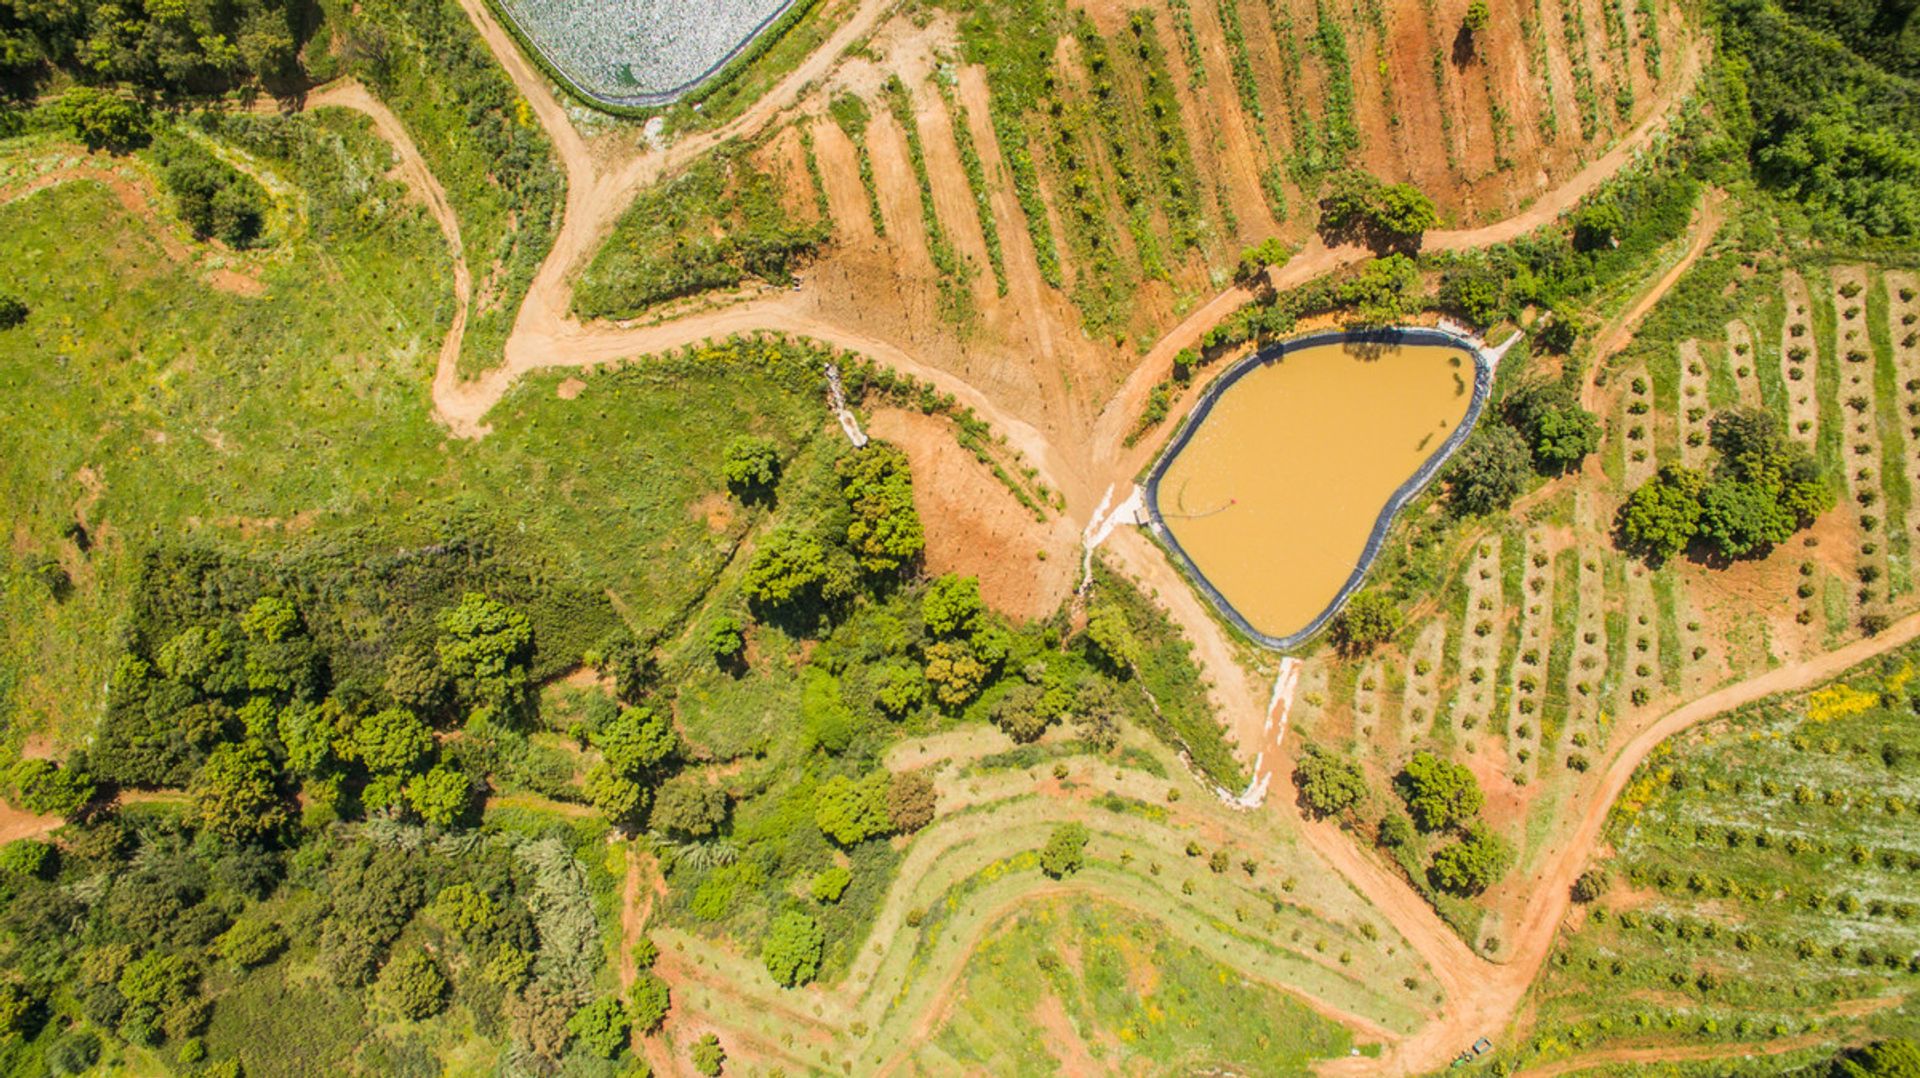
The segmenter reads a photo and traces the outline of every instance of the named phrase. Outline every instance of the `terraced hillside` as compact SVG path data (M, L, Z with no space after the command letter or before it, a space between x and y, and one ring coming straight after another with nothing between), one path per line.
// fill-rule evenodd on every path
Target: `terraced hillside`
M795 217L827 226L829 239L806 275L807 313L898 344L983 389L1028 421L1056 431L1094 415L1147 348L1232 277L1243 249L1274 237L1291 248L1311 242L1322 185L1340 169L1356 168L1433 193L1447 221L1466 226L1512 216L1628 132L1691 81L1702 57L1678 9L1649 3L1494 4L1485 30L1464 31L1465 4L1304 4L1270 0L1125 7L1012 1L932 7L877 23L862 54L849 58L801 100L796 124L758 136L763 167L785 185ZM660 294L617 258L652 217L636 207L585 272L573 303L578 318L634 317ZM711 288L687 272L675 297Z
M1802 4L1050 2L826 0L696 106L614 117L568 99L481 0L373 0L302 15L269 1L139 11L85 1L68 22L3 8L0 135L0 476L11 535L0 561L0 1069L22 1073L363 1074L1432 1073L1454 1062L1495 1073L1820 1067L1915 1034L1907 880L1920 396L1917 90L1852 37L1812 31ZM1261 652L1217 618L1142 520L1133 483L1218 373L1304 329L1445 321L1493 362L1493 400L1457 459L1399 515L1352 606L1294 654Z

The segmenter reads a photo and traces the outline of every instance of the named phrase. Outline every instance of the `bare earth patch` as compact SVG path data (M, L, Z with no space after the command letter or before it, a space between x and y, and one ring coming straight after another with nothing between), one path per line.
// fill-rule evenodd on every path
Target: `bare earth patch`
M979 577L983 596L990 606L1017 618L1043 617L1056 609L1072 588L1077 537L1070 523L1057 518L1042 525L974 456L956 442L949 421L899 409L881 409L874 413L869 428L873 435L899 446L909 457L913 472L915 504L926 528L926 568L935 574L949 572Z

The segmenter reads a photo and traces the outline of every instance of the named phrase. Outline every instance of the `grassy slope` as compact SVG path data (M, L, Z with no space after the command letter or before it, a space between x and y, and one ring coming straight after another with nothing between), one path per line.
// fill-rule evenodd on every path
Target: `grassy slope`
M30 725L86 722L96 701L71 687L101 685L131 554L149 540L244 546L284 528L316 539L344 526L369 525L418 541L471 522L612 597L638 628L670 622L730 554L745 524L708 520L698 505L720 489L714 429L760 431L791 447L812 437L817 416L811 398L777 372L725 368L726 357L688 357L596 376L580 401L557 401L554 376L530 379L494 413L497 436L478 443L449 442L429 418L426 386L446 315L444 248L430 222L382 180L387 152L354 121L328 114L298 121L341 133L341 185L312 196L364 221L295 245L267 268L268 295L255 300L216 292L172 262L98 185L70 184L0 208L0 253L35 313L0 352L0 489L15 512L14 555L63 551L85 585L63 606L16 573L6 592L9 679L22 682ZM85 565L58 536L86 492L75 475L91 466L105 486L86 514L101 542ZM14 153L67 151L15 144Z

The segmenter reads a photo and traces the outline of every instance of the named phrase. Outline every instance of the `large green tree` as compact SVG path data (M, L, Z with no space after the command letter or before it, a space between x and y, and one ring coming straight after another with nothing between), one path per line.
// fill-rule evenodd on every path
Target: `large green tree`
M285 806L277 791L275 771L266 750L255 741L222 744L213 750L188 789L194 815L207 832L232 841L243 841L273 830L285 820Z
M812 917L798 911L788 911L775 918L770 927L762 951L763 961L775 981L784 987L792 987L811 982L817 974L824 949L825 935Z
M1446 760L1422 750L1410 759L1396 780L1410 813L1422 830L1432 831L1466 822L1479 812L1484 803L1484 795L1473 773L1463 765Z
M853 516L846 532L847 543L860 567L868 573L890 573L917 559L925 545L924 528L913 502L910 468L903 452L889 445L876 442L842 459L838 467L844 496Z

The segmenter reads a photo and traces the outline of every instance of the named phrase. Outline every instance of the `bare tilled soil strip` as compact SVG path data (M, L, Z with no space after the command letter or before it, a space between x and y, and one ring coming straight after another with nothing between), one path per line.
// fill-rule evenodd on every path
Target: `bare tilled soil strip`
M1459 654L1460 683L1456 690L1452 711L1455 724L1462 729L1472 729L1491 715L1501 631L1503 602L1500 559L1501 539L1496 535L1481 541L1466 571L1468 598Z
M1554 579L1551 549L1544 534L1535 529L1526 536L1526 560L1522 576L1523 596L1517 661L1513 664L1508 724L1509 773L1515 776L1532 773L1541 751L1540 718L1545 696L1546 661L1552 634Z
M1601 687L1607 672L1607 642L1605 619L1605 580L1599 547L1585 542L1578 549L1576 636L1567 673L1566 698L1569 702L1565 733L1585 732L1589 738L1597 741ZM1576 535L1594 536L1600 533L1590 495L1583 491L1576 494L1574 515Z
M1384 691L1385 673L1383 660L1376 658L1363 665L1355 681L1353 704L1356 732L1363 738L1371 738L1382 717L1386 695Z
M822 118L812 121L810 127L825 189L836 240L845 243L857 243L874 240L875 236L863 186L859 179L858 149L836 122Z
M1658 634L1658 609L1652 581L1652 571L1639 561L1630 561L1626 568L1626 590L1625 605L1627 644L1623 668L1619 678L1620 696L1615 705L1617 713L1623 715L1644 709L1649 701L1660 694L1660 664Z
M1422 629L1413 646L1407 671L1406 690L1401 702L1399 736L1403 745L1415 744L1426 737L1439 704L1438 681L1442 669L1447 627L1445 618L1434 618Z
M1740 403L1745 406L1758 407L1763 403L1762 391L1758 374L1757 357L1752 331L1742 320L1726 322L1726 365L1733 377L1739 392Z
M1724 679L1729 668L1724 639L1706 630L1699 607L1691 591L1682 584L1675 583L1675 621L1679 632L1682 690L1689 694L1703 692Z
M1819 405L1815 387L1819 355L1813 333L1809 294L1804 280L1797 272L1789 271L1783 276L1783 292L1787 307L1781 346L1782 374L1787 393L1787 410L1790 433L1810 446L1817 443L1819 427Z
M1697 341L1687 340L1678 348L1679 388L1677 420L1680 462L1691 468L1701 468L1708 456L1708 425L1709 411L1707 370Z
M1658 471L1659 461L1655 447L1656 433L1654 418L1652 384L1645 367L1633 369L1624 379L1625 392L1621 395L1623 415L1617 428L1625 431L1623 446L1626 489L1633 489L1653 476Z
M1920 494L1920 277L1910 273L1889 272L1884 276L1888 297L1888 328L1895 364L1900 427L1904 439L1901 459L1909 483L1916 494ZM1906 523L1909 539L1920 537L1920 496L1910 500Z
M1841 508L1861 515L1864 532L1854 598L1857 610L1864 614L1883 610L1888 597L1886 544L1865 526L1869 519L1878 520L1883 508L1880 503L1882 455L1878 419L1876 379L1866 317L1866 290L1871 277L1864 266L1836 267L1832 273L1836 333L1835 352L1839 358L1838 403L1844 429L1842 440L1842 462L1849 505Z

